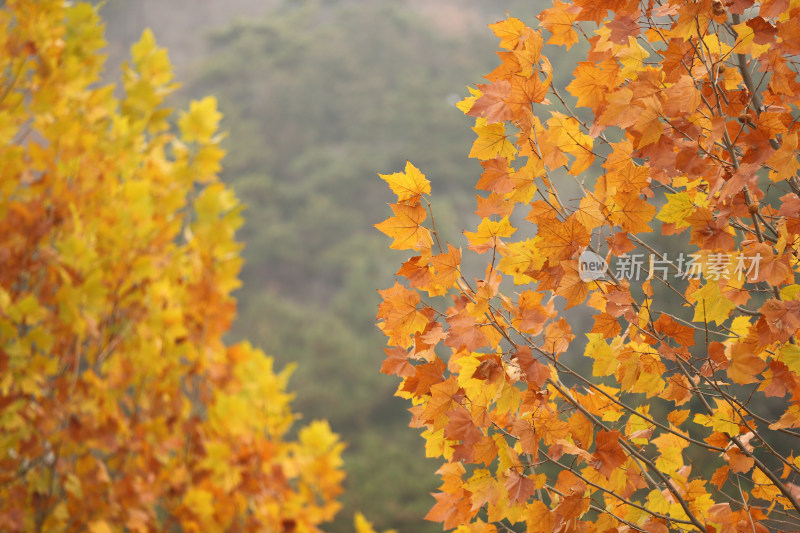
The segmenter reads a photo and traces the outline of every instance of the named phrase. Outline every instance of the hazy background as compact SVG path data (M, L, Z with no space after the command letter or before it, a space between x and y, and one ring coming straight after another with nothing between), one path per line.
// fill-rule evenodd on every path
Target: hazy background
M348 444L346 463L348 476L344 507L330 531L351 531L353 511L360 509L381 529L391 527L403 532L441 531L440 526L421 520L434 502L437 461L427 460L419 430L408 428L407 402L393 397L398 379L379 374L385 340L374 324L378 298L376 289L389 287L404 255L388 250L389 240L371 226L387 217L392 194L376 174L401 171L408 158L431 179L438 227L446 240L464 245L459 229L475 225L475 186L481 167L467 156L473 139L472 122L452 105L496 65L497 40L485 25L505 18L505 10L534 26L534 14L550 4L539 1L414 1L144 0L109 0L102 9L109 43L108 80L119 79L119 66L144 28L151 27L160 45L167 47L182 88L170 104L185 108L189 99L217 95L227 131L223 178L246 204L246 224L239 236L245 243L244 288L238 291L239 315L230 339L247 338L275 357L279 366L298 363L290 387L296 394L294 408L307 420L325 417ZM558 69L556 56L557 78L569 75L572 68Z

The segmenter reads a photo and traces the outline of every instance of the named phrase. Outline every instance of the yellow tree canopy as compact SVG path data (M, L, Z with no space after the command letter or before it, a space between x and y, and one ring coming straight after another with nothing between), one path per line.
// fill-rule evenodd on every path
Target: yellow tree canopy
M343 475L340 456L343 446L324 421L301 428L295 441L286 437L294 418L285 388L290 369L275 373L272 360L246 343L226 346L222 339L236 313L231 291L237 287L241 245L234 240L242 206L217 177L222 156L215 99L193 102L174 127L162 102L175 88L167 55L148 31L133 48L130 62L123 67L123 98L116 98L114 85L101 86L103 27L94 7L55 0L6 1L0 12L0 523L2 531L246 531L313 531L336 513Z

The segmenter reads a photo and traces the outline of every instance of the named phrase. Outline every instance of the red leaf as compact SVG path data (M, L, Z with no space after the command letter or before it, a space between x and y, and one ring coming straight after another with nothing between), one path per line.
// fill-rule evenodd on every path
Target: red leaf
M414 374L414 367L408 362L406 350L396 347L391 348L383 348L387 355L387 359L383 363L380 371L385 374L396 375L403 377L409 376Z
M510 501L516 503L525 503L536 492L536 486L534 481L526 477L521 475L514 470L509 470L505 485L508 492Z
M613 431L599 431L596 435L595 439L596 445L594 456L594 460L591 465L607 478L609 478L614 469L622 464L626 461L627 457L624 450L619 442L620 433L615 430Z
M547 380L550 376L550 367L541 363L533 357L531 349L527 345L517 349L515 354L519 367L525 374L525 378L527 382L535 384L538 389L542 388Z
M477 87L482 92L482 96L477 99L467 114L474 117L482 117L486 118L488 124L510 120L514 117L513 112L504 100L511 94L511 83L506 80L498 80L491 84L478 84Z
M775 42L775 37L777 33L777 29L771 24L763 19L763 18L759 16L748 20L745 24L754 31L753 39L756 44L770 44Z

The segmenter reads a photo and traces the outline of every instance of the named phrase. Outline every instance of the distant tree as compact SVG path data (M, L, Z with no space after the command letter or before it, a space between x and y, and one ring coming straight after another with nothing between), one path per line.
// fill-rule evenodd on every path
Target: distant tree
M301 427L293 440L288 433L297 416L291 413L286 384L290 369L275 373L272 360L246 343L227 345L222 341L236 313L231 291L239 286L240 250L233 233L241 223L239 202L217 178L223 153L217 126L220 117L213 97L193 102L172 127L162 102L175 88L167 55L147 31L132 49L132 61L123 68L123 98L114 97L115 87L97 85L103 62L103 24L91 5L54 0L10 0L0 8L0 386L0 531L39 531L313 531L334 516L343 478L340 455L344 446L323 421Z
M246 220L239 235L246 243L238 312L231 337L250 339L276 355L276 361L295 361L299 364L291 380L297 393L296 405L305 415L324 416L348 444L344 455L349 483L342 497L343 509L329 531L350 531L355 509L369 510L376 525L413 533L434 532L439 526L421 521L437 483L429 462L419 462L423 444L405 428L409 417L402 399L392 398L393 380L374 371L381 365L375 357L384 340L374 326L375 287L391 280L392 253L385 249L382 236L368 229L381 219L389 195L381 183L374 182L374 169L395 166L411 156L447 179L447 205L439 204L439 227L458 227L455 221L472 217L467 208L473 200L469 175L478 175L470 161L460 156L471 137L467 119L452 105L467 80L480 74L493 63L492 36L479 26L460 33L443 30L403 2L342 2L338 5L290 1L259 19L249 19L215 31L208 42L212 53L198 64L197 75L179 95L216 94L229 136L222 143L229 150L221 176L248 205ZM479 1L458 3L469 13Z
M466 232L467 251L446 243L435 225L430 182L410 162L403 171L383 176L397 197L392 216L376 226L393 239L390 248L413 251L396 275L404 280L383 291L377 319L389 343L383 371L403 378L397 394L412 400L413 426L423 428L429 456L442 457L442 487L427 518L459 531L647 531L763 532L800 530L800 349L796 343L800 322L800 192L798 152L800 9L794 1L655 1L558 0L540 14L538 30L512 17L490 26L500 40L500 63L458 108L477 121L470 155L482 164L477 209L481 222ZM580 41L589 46L585 60L577 63L566 89L551 85L553 70L545 44L569 47ZM595 313L588 326L572 320L572 306ZM472 279L461 270L481 258L484 269ZM425 298L450 294L449 307Z

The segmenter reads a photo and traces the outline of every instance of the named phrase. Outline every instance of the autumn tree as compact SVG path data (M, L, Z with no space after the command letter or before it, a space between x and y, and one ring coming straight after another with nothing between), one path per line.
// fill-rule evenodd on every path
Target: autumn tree
M236 313L231 291L238 286L241 246L233 236L241 221L241 204L216 176L223 153L217 128L220 117L213 97L194 102L173 122L163 100L175 89L168 57L147 31L133 48L130 62L123 67L122 89L98 84L103 61L102 24L93 6L56 0L5 1L0 10L0 406L0 531L67 531L99 533L118 531L314 531L336 513L343 475L340 456L343 446L324 421L311 422L289 439L289 429L297 417L290 411L286 382L291 369L275 372L271 359L247 343L226 345L222 339Z
M393 239L390 248L413 251L398 272L396 285L383 291L377 320L388 341L382 371L402 378L397 394L412 401L412 426L424 428L428 456L442 457L442 485L427 518L460 531L647 531L763 532L800 530L800 380L798 252L800 241L800 184L798 177L800 6L787 0L703 0L695 1L555 0L532 27L512 17L490 26L500 40L499 65L457 107L475 119L476 138L469 154L482 165L476 208L479 224L465 232L466 250L445 242L436 228L429 180L410 162L403 171L382 176L397 197L391 217L376 226ZM579 42L587 52L566 87L553 86L551 59ZM479 261L484 266L470 277L466 271Z

